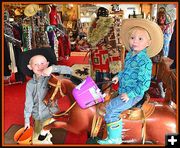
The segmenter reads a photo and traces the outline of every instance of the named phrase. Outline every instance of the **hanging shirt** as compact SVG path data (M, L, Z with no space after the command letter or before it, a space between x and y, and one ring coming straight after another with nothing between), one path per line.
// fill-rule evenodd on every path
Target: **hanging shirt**
M57 6L52 6L51 8L51 12L49 14L50 21L50 25L55 25L55 27L58 23L58 19L57 21L58 17L56 7Z
M58 53L59 57L65 58L66 56L70 56L71 50L70 39L69 41L68 35L64 34L66 35L60 35L58 38Z
M11 63L10 68L13 73L16 73L17 71L17 69L15 57L14 53L13 44L9 42L8 44L9 44L10 55Z

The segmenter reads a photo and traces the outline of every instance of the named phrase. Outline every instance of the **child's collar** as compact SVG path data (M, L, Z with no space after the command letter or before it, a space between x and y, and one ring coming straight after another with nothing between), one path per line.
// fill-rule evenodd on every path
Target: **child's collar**
M41 79L46 77L43 76L39 76L38 78L36 74L33 74L33 80L36 81L40 80Z
M137 53L134 52L132 48L131 47L131 51L130 51L132 56L141 54L142 53L147 53L147 48L145 48Z

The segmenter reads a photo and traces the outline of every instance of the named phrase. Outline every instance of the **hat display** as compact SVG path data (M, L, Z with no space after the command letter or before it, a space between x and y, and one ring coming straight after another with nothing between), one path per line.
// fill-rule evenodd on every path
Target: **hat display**
M100 7L98 10L97 15L98 19L100 16L104 17L108 17L109 15L109 10L103 7Z
M16 10L15 8L14 14L15 12L15 16L19 16L23 14L22 11L22 9L18 8Z
M28 65L31 58L36 55L42 55L46 58L49 63L49 66L53 64L57 64L56 56L53 49L51 48L36 48L38 49L34 49L22 52L19 57L18 61L20 69L24 75L26 75L32 77L33 75L33 71L28 68L27 65Z
M146 29L149 34L151 38L151 43L149 47L147 47L147 53L149 57L152 57L156 55L162 50L163 44L163 33L161 29L158 24L152 21L146 19L138 18L132 18L128 19L125 19L122 21L121 32L122 35L121 36L123 45L125 46L127 50L130 50L129 43L129 37L128 33L132 28L136 27L140 27Z
M40 5L34 4L29 4L29 5L25 7L24 12L24 14L28 17L34 16L38 11L40 9L39 6Z

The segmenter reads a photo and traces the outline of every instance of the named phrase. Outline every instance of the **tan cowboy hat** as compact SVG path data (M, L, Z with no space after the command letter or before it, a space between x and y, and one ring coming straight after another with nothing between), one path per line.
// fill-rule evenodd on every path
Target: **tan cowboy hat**
M137 26L137 27L141 27L145 29L149 34L151 38L151 44L148 48L147 46L147 55L148 53L149 57L152 57L156 55L162 50L163 44L163 33L161 29L158 24L152 21L146 19L138 18L131 18L129 19L125 19L122 21L121 32L122 42L124 46L125 46L127 50L130 50L129 43L129 37L128 32L133 28Z
M29 5L25 7L24 12L24 14L28 17L34 16L39 10L39 8L40 10L39 5L35 4L29 4Z
M15 15L15 16L19 16L23 14L20 8L18 8L14 11Z

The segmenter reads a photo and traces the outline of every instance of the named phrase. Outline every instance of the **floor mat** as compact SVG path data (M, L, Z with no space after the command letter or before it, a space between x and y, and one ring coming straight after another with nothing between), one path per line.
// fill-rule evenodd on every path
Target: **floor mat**
M50 131L53 136L52 136L51 140L53 144L64 144L64 143L66 136L66 131L63 129L51 129L51 131ZM14 140L14 135L19 129L23 127L24 126L20 125L13 124L7 131L5 134L4 140L4 144L17 144Z

